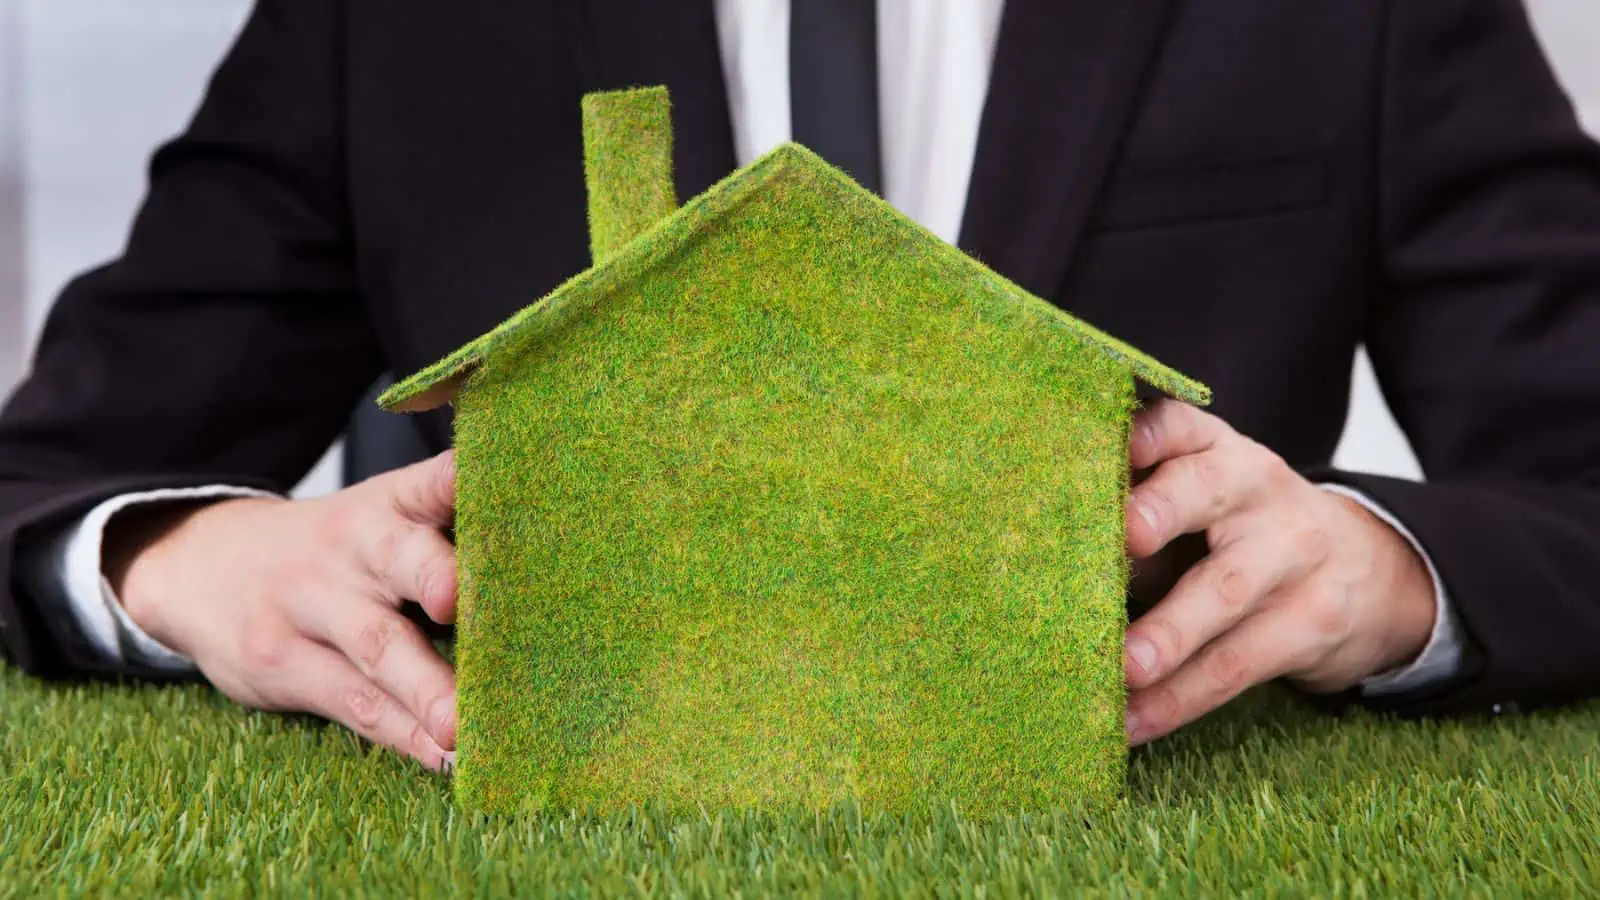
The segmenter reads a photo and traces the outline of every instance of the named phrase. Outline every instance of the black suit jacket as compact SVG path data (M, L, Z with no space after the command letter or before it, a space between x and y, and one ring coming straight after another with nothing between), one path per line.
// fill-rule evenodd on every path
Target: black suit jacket
M1564 700L1600 690L1600 161L1553 78L1517 0L1010 0L1004 15L960 244L1021 285L1213 385L1217 413L1315 477L1354 484L1399 516L1431 552L1471 644L1461 677L1393 703L1410 712ZM21 549L111 494L154 486L225 482L287 490L335 437L362 391L383 368L405 373L433 360L588 265L578 97L587 90L664 82L674 94L678 195L691 198L735 166L711 3L646 0L317 0L262 0L187 132L161 151L125 257L72 283L52 313L32 373L0 416L0 615L6 652L25 669L45 673L93 671L90 653L19 585L14 562ZM1427 485L1326 470L1344 423L1353 351L1367 343L1386 394L1431 480ZM435 415L422 424L436 449L448 445L448 421Z

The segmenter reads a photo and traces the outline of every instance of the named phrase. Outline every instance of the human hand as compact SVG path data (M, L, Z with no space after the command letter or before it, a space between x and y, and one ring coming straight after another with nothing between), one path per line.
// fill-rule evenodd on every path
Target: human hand
M457 604L454 548L440 531L453 520L455 469L453 451L433 458L314 500L233 499L112 524L106 534L106 574L131 619L154 638L189 657L218 689L238 702L262 709L313 713L344 724L367 739L395 749L437 771L453 761L456 724L454 672L419 629L398 610L404 600L417 601L435 622L452 622Z
M1134 419L1129 454L1134 471L1154 469L1131 493L1127 513L1127 546L1134 559L1150 558L1180 534L1204 533L1210 550L1157 605L1129 626L1123 660L1129 686L1128 729L1130 744L1148 742L1208 712L1255 684L1284 676L1315 692L1337 691L1414 658L1426 644L1438 603L1427 567L1406 539L1354 501L1317 488L1268 449L1241 435L1218 418L1179 401L1160 400Z

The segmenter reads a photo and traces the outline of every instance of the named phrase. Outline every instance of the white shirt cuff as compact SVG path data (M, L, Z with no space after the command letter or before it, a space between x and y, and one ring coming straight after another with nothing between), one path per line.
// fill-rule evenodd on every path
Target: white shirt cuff
M113 516L132 506L154 503L245 497L271 497L271 493L224 485L211 485L201 487L157 490L120 495L97 505L81 520L52 539L43 553L47 580L57 588L87 641L109 661L136 664L171 672L193 671L193 661L155 640L130 619L103 573L102 545L105 528Z
M1430 556L1409 529L1394 516L1362 492L1337 484L1319 484L1321 489L1350 499L1358 503L1401 535L1424 561L1432 583L1436 602L1434 622L1428 642L1417 658L1409 664L1366 678L1359 686L1365 696L1380 696L1402 693L1452 678L1460 671L1463 641L1457 617L1438 572Z

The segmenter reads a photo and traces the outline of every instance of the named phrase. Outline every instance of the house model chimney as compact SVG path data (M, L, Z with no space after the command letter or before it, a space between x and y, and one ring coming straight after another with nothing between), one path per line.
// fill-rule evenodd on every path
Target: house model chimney
M664 86L589 94L582 100L582 111L591 256L596 265L678 208L672 176L672 128L669 95Z

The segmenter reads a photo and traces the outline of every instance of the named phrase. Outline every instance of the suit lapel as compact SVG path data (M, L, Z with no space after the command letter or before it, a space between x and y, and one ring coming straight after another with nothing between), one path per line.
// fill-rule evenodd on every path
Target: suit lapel
M564 0L585 91L663 84L669 88L673 109L674 133L674 177L680 203L692 199L735 168L734 147L712 0Z
M1002 20L959 245L1021 286L1042 297L1051 297L1062 283L1116 149L1138 99L1143 78L1176 0L1008 0Z

